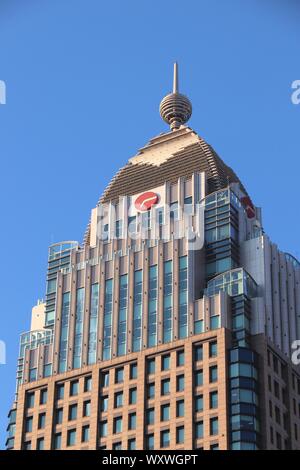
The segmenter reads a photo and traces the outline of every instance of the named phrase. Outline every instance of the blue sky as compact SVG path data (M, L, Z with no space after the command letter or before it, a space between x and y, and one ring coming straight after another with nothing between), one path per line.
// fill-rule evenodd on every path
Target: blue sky
M180 67L180 87L191 99L194 109L190 125L211 144L228 165L232 166L246 186L256 205L263 207L265 230L282 249L300 257L299 237L300 231L298 192L299 187L300 149L299 129L300 107L291 103L291 82L300 78L299 61L299 32L300 5L296 0L172 0L125 0L42 0L0 0L0 42L1 46L0 79L5 81L7 88L7 105L0 105L1 209L1 310L0 339L7 343L7 366L0 365L0 448L4 443L7 412L13 399L19 334L29 328L31 306L44 295L48 244L67 239L81 241L93 206L114 173L152 137L168 129L158 114L159 101L172 87L172 62L178 60Z

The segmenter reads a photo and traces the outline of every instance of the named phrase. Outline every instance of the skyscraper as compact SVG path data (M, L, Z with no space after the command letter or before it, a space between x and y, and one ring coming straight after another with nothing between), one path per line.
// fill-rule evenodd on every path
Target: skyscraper
M46 298L33 309L30 331L21 335L17 374L17 394L9 418L7 448L12 449L269 449L300 449L300 371L297 362L296 340L300 338L300 263L292 256L279 250L264 232L260 207L255 207L246 189L236 175L198 134L185 125L193 112L189 99L178 91L178 71L175 63L173 91L162 100L160 110L163 120L170 125L170 131L153 138L113 177L91 215L83 243L65 241L51 245L49 249Z

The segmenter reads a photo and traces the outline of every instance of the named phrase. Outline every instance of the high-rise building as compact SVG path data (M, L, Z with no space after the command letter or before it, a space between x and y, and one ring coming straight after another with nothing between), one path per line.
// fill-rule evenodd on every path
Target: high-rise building
M198 134L186 125L193 109L188 98L179 93L177 67L175 63L174 91L164 98L160 107L161 116L172 129L151 139L113 178L93 211L82 243L67 241L51 245L49 250L46 297L34 310L31 331L22 335L18 362L16 399L9 416L7 448L12 449L266 449L300 449L300 373L295 340L300 339L300 263L290 255L280 251L263 230L261 210L253 204L251 197L236 175Z

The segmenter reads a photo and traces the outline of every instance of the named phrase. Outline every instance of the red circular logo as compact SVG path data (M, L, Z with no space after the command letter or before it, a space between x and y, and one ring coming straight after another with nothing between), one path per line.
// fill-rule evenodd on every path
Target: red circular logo
M139 211L143 212L149 210L150 210L153 205L157 204L158 200L159 199L157 194L153 192L146 192L137 197L135 201L135 208Z

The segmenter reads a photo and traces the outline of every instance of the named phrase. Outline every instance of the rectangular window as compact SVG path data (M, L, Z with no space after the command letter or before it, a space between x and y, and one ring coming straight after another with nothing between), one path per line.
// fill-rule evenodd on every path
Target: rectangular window
M136 428L136 413L130 413L128 417L128 429L131 430L135 430Z
M127 320L128 298L128 274L123 274L125 275L120 276L119 285L119 301L118 324L117 349L117 355L121 356L126 354L127 325Z
M157 298L158 286L157 269L157 265L153 266L150 266L149 270L148 293L148 347L153 347L157 345Z
M89 440L89 435L90 429L89 425L86 425L82 427L82 442L88 442Z
M124 378L124 370L122 366L121 368L117 368L115 371L115 383L118 384L123 382Z
M107 437L107 421L102 421L101 423L100 421L99 429L99 433L101 438Z
M78 380L77 380L70 382L70 396L74 396L78 395L79 388L79 384Z
M40 392L40 405L43 405L47 403L47 389L42 389Z
M85 392L90 392L92 388L92 377L90 376L86 377L85 376L84 383L84 392L87 393Z
M62 437L61 433L56 433L54 436L53 442L53 446L54 450L60 450L61 448L61 443Z
M135 388L131 388L129 391L129 404L132 405L137 403L137 389Z
M195 385L196 387L204 385L203 384L203 370L197 370L195 373Z
M135 363L131 364L130 365L130 380L134 380L137 379L137 364Z
M67 445L68 447L73 446L76 444L76 429L71 429L73 430L68 430L67 435Z
M98 315L99 293L99 284L92 284L91 288L90 301L89 324L88 347L88 364L93 364L96 362L97 348L97 341L98 319Z
M73 368L75 369L81 367L82 346L83 336L83 327L84 305L84 299L85 289L81 288L77 289L76 296L76 300L75 323L74 343L73 358Z
M38 429L44 429L46 425L46 413L40 413L38 419Z
M188 281L187 260L187 256L179 257L179 311L178 328L179 338L183 338L187 337L188 333L188 307L187 303L188 293L187 289Z
M44 450L44 438L38 438L37 441L36 449L39 450Z
M62 400L64 397L64 384L59 384L57 387L56 394L57 400Z
M149 385L148 383L147 391L147 395L148 399L150 399L154 398L155 394L155 385L154 383L150 383Z
M155 358L150 358L152 359L148 359L147 364L147 372L150 376L151 375L155 373Z
M134 438L130 439L128 441L128 450L136 450L136 439Z
M33 419L32 415L31 417L27 417L25 421L25 432L27 433L31 433L32 431Z
M107 412L108 408L108 396L103 396L102 398L101 396L100 403L100 411L103 412Z
M176 417L184 417L184 400L180 400L176 402Z
M104 389L105 388L109 386L109 373L107 370L106 372L102 372L101 377L101 385Z
M161 431L161 446L162 448L166 448L170 446L170 431L168 430L165 430Z
M139 270L134 272L134 293L133 298L134 296L133 315L133 326L132 330L133 330L132 334L133 338L132 344L132 348L134 352L141 350L142 326L142 318L143 310L142 312L143 282L143 270Z
M170 379L163 379L161 382L161 395L166 395L170 393Z
M154 448L154 434L150 434L146 436L146 449L149 450L153 450Z
M203 395L198 395L197 397L196 395L195 402L195 411L198 412L202 412L203 410Z
M56 410L55 417L55 424L58 425L62 424L63 420L63 408L60 408Z
M122 432L122 417L120 416L115 418L114 417L113 424L113 430L114 434L117 434Z
M123 392L121 391L122 392L117 392L115 393L114 402L114 407L117 408L122 407L123 405Z
M210 408L213 409L218 408L218 392L216 391L212 391L214 392L210 392Z
M103 323L103 360L107 360L111 358L111 351L112 329L112 323L113 301L113 279L109 279L105 281L105 293Z
M169 354L167 355L162 356L161 361L162 361L161 368L162 371L165 371L170 369L170 356Z
M184 365L185 358L184 356L184 352L183 350L181 351L177 351L177 367L180 367Z
M176 428L176 443L179 444L183 444L184 442L184 426L181 426Z
M147 425L153 425L154 423L155 415L154 408L151 408L146 411L146 421Z
M59 373L66 372L67 362L68 340L69 332L69 328L70 306L70 292L68 292L63 294L62 301L61 325L60 339L59 356Z
M199 362L203 360L203 346L201 345L197 345L195 348L194 352L195 356L195 361L198 362Z
M77 418L77 404L74 404L69 406L69 415L68 417L69 421L76 420Z
M178 375L176 378L176 391L179 392L184 391L185 386L184 375Z
M172 299L173 295L173 282L172 265L172 261L168 261L164 263L164 289L163 312L163 342L166 343L172 341L172 321L173 303Z
M214 342L210 342L209 345L209 357L212 358L217 356L217 343L215 340Z
M210 383L212 383L217 382L218 378L218 370L217 366L211 366L209 369L209 377Z
M83 403L83 417L89 417L91 413L91 402L92 401L88 400Z
M195 424L195 435L196 439L199 439L203 438L203 421L200 421Z
M218 418L211 418L210 421L210 435L218 435Z
M169 404L165 404L161 406L161 421L168 421L170 418L170 406Z
M26 407L29 408L29 409L34 407L34 403L35 393L33 392L27 392L26 397Z

